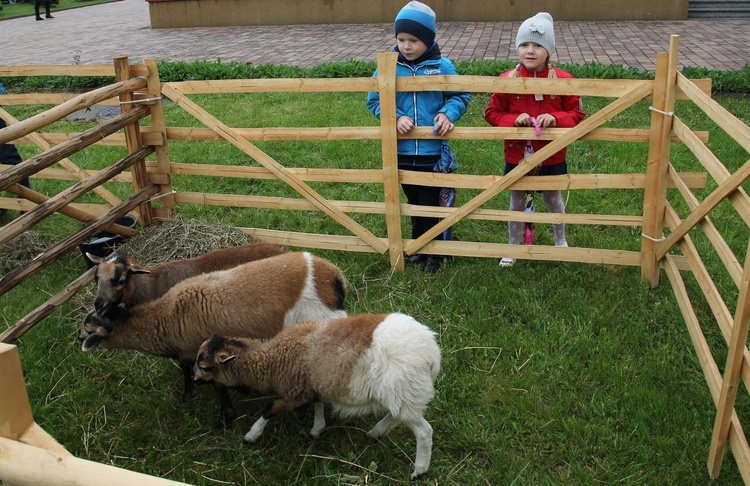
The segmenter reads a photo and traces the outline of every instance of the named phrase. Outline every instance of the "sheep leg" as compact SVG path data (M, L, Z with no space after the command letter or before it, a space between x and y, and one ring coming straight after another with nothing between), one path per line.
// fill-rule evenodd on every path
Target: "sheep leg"
M217 428L222 428L232 424L236 418L236 413L231 400L228 389L226 386L213 382L214 388L220 403L221 417Z
M314 423L312 428L310 431L310 435L314 438L318 438L323 430L326 426L324 411L324 405L321 401L314 402Z
M187 361L182 361L179 363L183 374L184 383L183 394L183 401L186 401L194 396L196 390L195 385L195 381L193 376L192 367L192 363Z
M253 425L244 437L244 440L248 442L256 442L262 434L266 426L274 416L278 415L279 413L292 411L296 409L300 404L282 398L274 401L267 407L263 414Z
M422 417L418 419L405 421L404 422L415 434L417 446L414 471L411 478L413 480L426 473L429 468L430 464L432 448L432 437L433 431L431 425Z
M393 417L391 413L388 413L384 418L375 425L367 434L376 439L386 434L396 426L400 422Z

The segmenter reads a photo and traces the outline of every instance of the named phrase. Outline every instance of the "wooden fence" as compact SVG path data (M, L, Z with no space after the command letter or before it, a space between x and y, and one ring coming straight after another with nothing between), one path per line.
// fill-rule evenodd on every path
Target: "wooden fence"
M33 143L45 151L0 173L0 187L22 198L0 198L0 206L29 211L4 227L0 243L9 240L56 211L86 223L83 228L0 279L0 296L102 229L125 233L129 230L110 226L123 214L135 210L143 227L156 218L169 218L183 204L319 211L345 228L351 235L311 234L261 228L241 228L259 240L301 247L388 254L393 269L403 270L404 256L419 253L498 258L504 256L525 259L640 266L643 280L656 287L663 267L672 286L718 411L708 461L711 477L716 477L728 442L745 482L750 484L750 450L734 406L739 379L750 390L750 355L745 347L750 309L750 259L742 266L708 215L721 202L727 200L750 227L750 200L741 186L750 174L750 162L732 174L706 146L708 133L691 131L675 112L675 99L689 99L749 153L750 129L710 98L710 83L688 80L676 70L679 38L672 35L669 52L658 55L654 81L565 79L503 79L479 76L437 76L396 79L394 54L378 56L378 78L238 80L159 83L155 60L132 66L124 56L115 58L114 66L0 67L0 76L55 74L116 76L117 83L80 95L0 95L0 105L54 103L58 106L19 122L0 108L0 115L12 125L0 131L0 142ZM395 92L426 90L568 94L615 99L572 129L546 129L541 137L552 141L507 175L421 174L397 170ZM643 214L624 215L535 213L524 217L532 222L639 227L642 231L640 251L507 245L489 242L431 241L434 236L464 219L511 222L519 213L483 207L507 189L613 189L643 190ZM196 94L286 92L380 92L382 112L380 126L304 128L234 128L208 112L189 97ZM601 140L616 143L641 142L649 145L645 174L575 174L539 178L526 175L550 155L578 140ZM379 140L382 148L382 169L333 169L287 168L250 140ZM172 184L174 175L280 180L301 196L292 198L184 192ZM168 141L225 140L257 162L260 167L181 163L169 159ZM42 133L37 130L79 108L109 102L115 97L123 114L81 134ZM479 193L457 208L440 208L401 204L399 183L473 189ZM714 322L699 322L682 275L687 271L698 281L727 345L728 357L722 374L702 331ZM740 294L732 315L689 232L703 231ZM311 181L382 183L382 201L330 201L310 186ZM92 280L90 270L0 335L0 342L12 342ZM94 143L126 146L127 155L103 170L82 170L65 157ZM496 140L531 138L532 128L458 127L451 134L452 139ZM651 121L649 129L609 128L601 126L634 104L651 98ZM20 187L17 182L29 175L78 181L52 198ZM207 128L184 128L167 126L160 96L168 97ZM432 230L416 240L402 238L402 216L414 215L444 218ZM670 146L683 143L705 168L705 172L681 172L670 159ZM384 217L386 234L380 235L353 219L354 212ZM123 201L100 185L108 180L132 183L132 195ZM70 201L91 189L107 202L101 204L75 204ZM708 174L718 186L700 202L692 189L705 189ZM0 460L0 477L18 482L18 476L8 476L8 461ZM434 138L430 128L418 128L410 137ZM674 206L687 205L691 213L681 218ZM138 122L150 115L150 127ZM19 441L19 433L1 435ZM682 201L668 200L676 191ZM682 256L670 252L678 246Z

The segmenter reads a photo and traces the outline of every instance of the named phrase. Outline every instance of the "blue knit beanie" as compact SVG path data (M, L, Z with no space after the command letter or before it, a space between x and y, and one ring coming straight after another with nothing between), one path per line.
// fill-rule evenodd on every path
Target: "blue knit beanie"
M433 44L436 32L436 16L434 11L428 6L418 1L412 0L400 10L396 17L394 25L395 35L401 33L405 33L413 35L426 44L428 48Z

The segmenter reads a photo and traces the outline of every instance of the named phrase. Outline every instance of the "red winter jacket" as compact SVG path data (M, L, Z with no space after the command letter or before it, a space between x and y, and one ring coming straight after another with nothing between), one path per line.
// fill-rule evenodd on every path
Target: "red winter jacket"
M527 113L533 117L546 113L553 115L557 121L557 128L571 128L577 125L585 116L582 110L580 96L573 96L493 93L485 113L485 119L489 124L499 127L514 127L515 120L521 113ZM517 164L523 159L526 140L505 140L504 145L506 163ZM523 65L519 65L515 77L534 77L545 78L549 77L549 67L537 73L528 70ZM552 165L564 162L566 155L566 149L562 149L544 161L542 165ZM551 141L548 140L532 140L532 146L536 152ZM556 78L574 78L571 74L559 68L554 68ZM514 70L510 70L500 75L500 77L508 77ZM542 99L537 101L538 96Z

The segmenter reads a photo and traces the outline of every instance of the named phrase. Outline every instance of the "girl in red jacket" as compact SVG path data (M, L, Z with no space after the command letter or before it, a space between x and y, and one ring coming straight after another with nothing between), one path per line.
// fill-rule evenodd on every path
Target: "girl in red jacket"
M531 127L534 119L541 128L555 127L570 128L578 124L585 116L582 110L580 97L567 95L517 94L494 93L485 112L485 120L491 125L501 127ZM516 43L520 62L517 67L499 76L507 77L573 78L571 74L550 64L549 59L555 48L553 20L549 13L541 12L522 23L517 34ZM505 175L522 161L525 155L538 150L550 142L541 140L505 140ZM567 173L566 152L565 147L544 161L532 175L559 175ZM551 213L565 213L565 207L560 189L542 191L545 204ZM523 211L525 207L525 191L510 191L510 211ZM509 222L509 244L519 244L521 240L522 222ZM553 224L555 246L568 246L565 235L565 224ZM501 267L512 266L516 260L512 258L503 258L500 262Z

